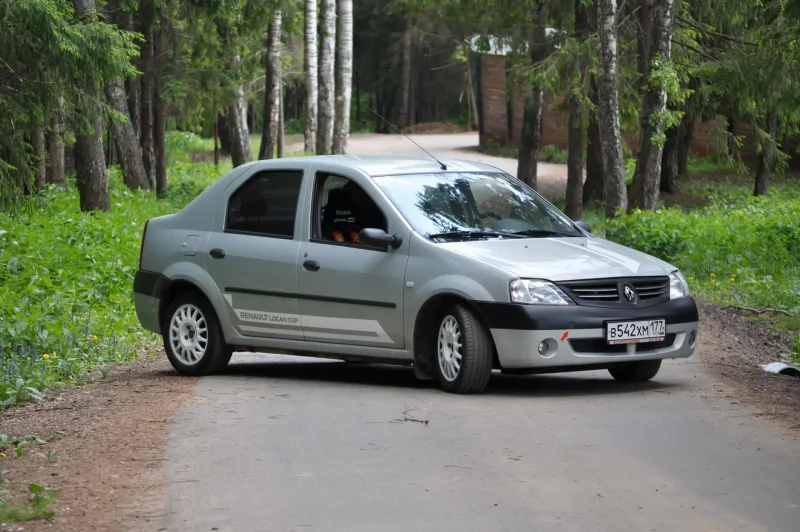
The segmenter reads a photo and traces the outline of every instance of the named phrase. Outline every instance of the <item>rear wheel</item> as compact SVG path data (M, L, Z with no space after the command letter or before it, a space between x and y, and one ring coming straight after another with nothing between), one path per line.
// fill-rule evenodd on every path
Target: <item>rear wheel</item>
M491 376L493 357L493 343L485 327L469 309L459 304L452 304L440 315L439 326L436 332L436 348L434 364L438 382L445 391L452 393L476 393L484 390Z
M625 382L641 382L650 380L656 376L660 369L662 360L647 360L634 362L618 367L610 368L609 372L615 380Z
M177 296L166 309L162 331L164 346L170 363L181 374L195 376L208 375L220 372L226 367L232 356L232 348L225 343L216 313L205 299L194 291Z

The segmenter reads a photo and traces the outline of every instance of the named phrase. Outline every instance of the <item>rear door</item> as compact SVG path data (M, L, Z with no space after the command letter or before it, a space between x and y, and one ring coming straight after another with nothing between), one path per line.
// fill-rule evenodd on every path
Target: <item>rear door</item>
M215 228L206 247L205 266L227 302L229 318L234 327L241 335L302 340L303 336L297 292L297 257L300 245L297 220L304 174L302 169L290 170L259 170L231 185L233 192L225 194L216 210Z
M407 228L385 204L386 199L375 193L368 178L318 170L308 184L313 185L308 222L308 238L301 243L297 266L299 299L305 339L310 341L404 349L404 307L405 273L409 251ZM353 234L366 227L380 228L403 237L403 244L397 249L375 249L353 241ZM326 207L331 215L328 221L336 219L342 226L331 226L322 221ZM340 198L348 196L347 204L330 205L328 198Z

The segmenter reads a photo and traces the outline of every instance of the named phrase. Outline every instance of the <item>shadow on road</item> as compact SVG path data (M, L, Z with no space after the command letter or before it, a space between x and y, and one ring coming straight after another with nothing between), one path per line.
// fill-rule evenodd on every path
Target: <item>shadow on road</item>
M349 364L338 361L316 361L298 361L232 362L225 372L225 377L254 377L371 386L386 386L425 390L438 390L436 381L421 381L415 377L412 368L377 364ZM536 396L547 397L601 395L664 391L682 388L681 384L655 381L640 383L623 383L615 381L605 372L594 372L541 375L505 375L495 370L484 394L501 396Z

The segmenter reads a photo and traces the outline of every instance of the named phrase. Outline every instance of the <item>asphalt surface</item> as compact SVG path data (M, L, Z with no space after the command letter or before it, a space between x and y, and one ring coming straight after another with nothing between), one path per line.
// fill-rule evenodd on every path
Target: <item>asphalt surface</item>
M642 384L617 384L605 371L544 376L510 376L495 374L485 394L470 396L445 394L430 382L417 382L411 369L269 355L236 354L226 375L199 379L193 403L185 407L173 425L166 452L167 516L162 530L209 531L476 531L800 531L800 444L750 414L706 374L699 358L666 362L655 381Z
M193 402L182 410L171 429L165 464L168 510L162 530L177 531L359 532L644 531L800 531L800 442L758 419L709 376L698 358L666 362L653 383L617 384L605 371L543 376L507 376L496 373L484 394L473 396L446 395L431 382L417 382L411 369L280 356L236 354L226 375L200 379ZM479 160L516 174L516 161L467 151L478 142L476 134L412 136L436 156ZM349 142L349 153L415 155L421 151L401 136L354 135ZM563 193L567 174L563 164L539 166L540 191L551 198Z

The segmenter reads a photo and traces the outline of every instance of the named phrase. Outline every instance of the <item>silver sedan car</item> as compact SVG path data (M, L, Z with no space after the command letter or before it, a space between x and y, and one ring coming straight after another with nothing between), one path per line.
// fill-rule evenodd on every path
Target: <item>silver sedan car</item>
M694 353L698 330L698 311L681 272L664 261L592 235L587 223L573 221L525 184L497 168L469 161L379 156L319 156L254 162L231 170L179 212L149 220L145 225L134 289L137 317L144 328L162 335L168 359L178 372L190 375L209 375L225 368L234 351L268 352L412 366L420 379L436 379L448 393L482 392L494 369L524 373L606 369L619 381L643 381L655 377L663 359L689 357Z

